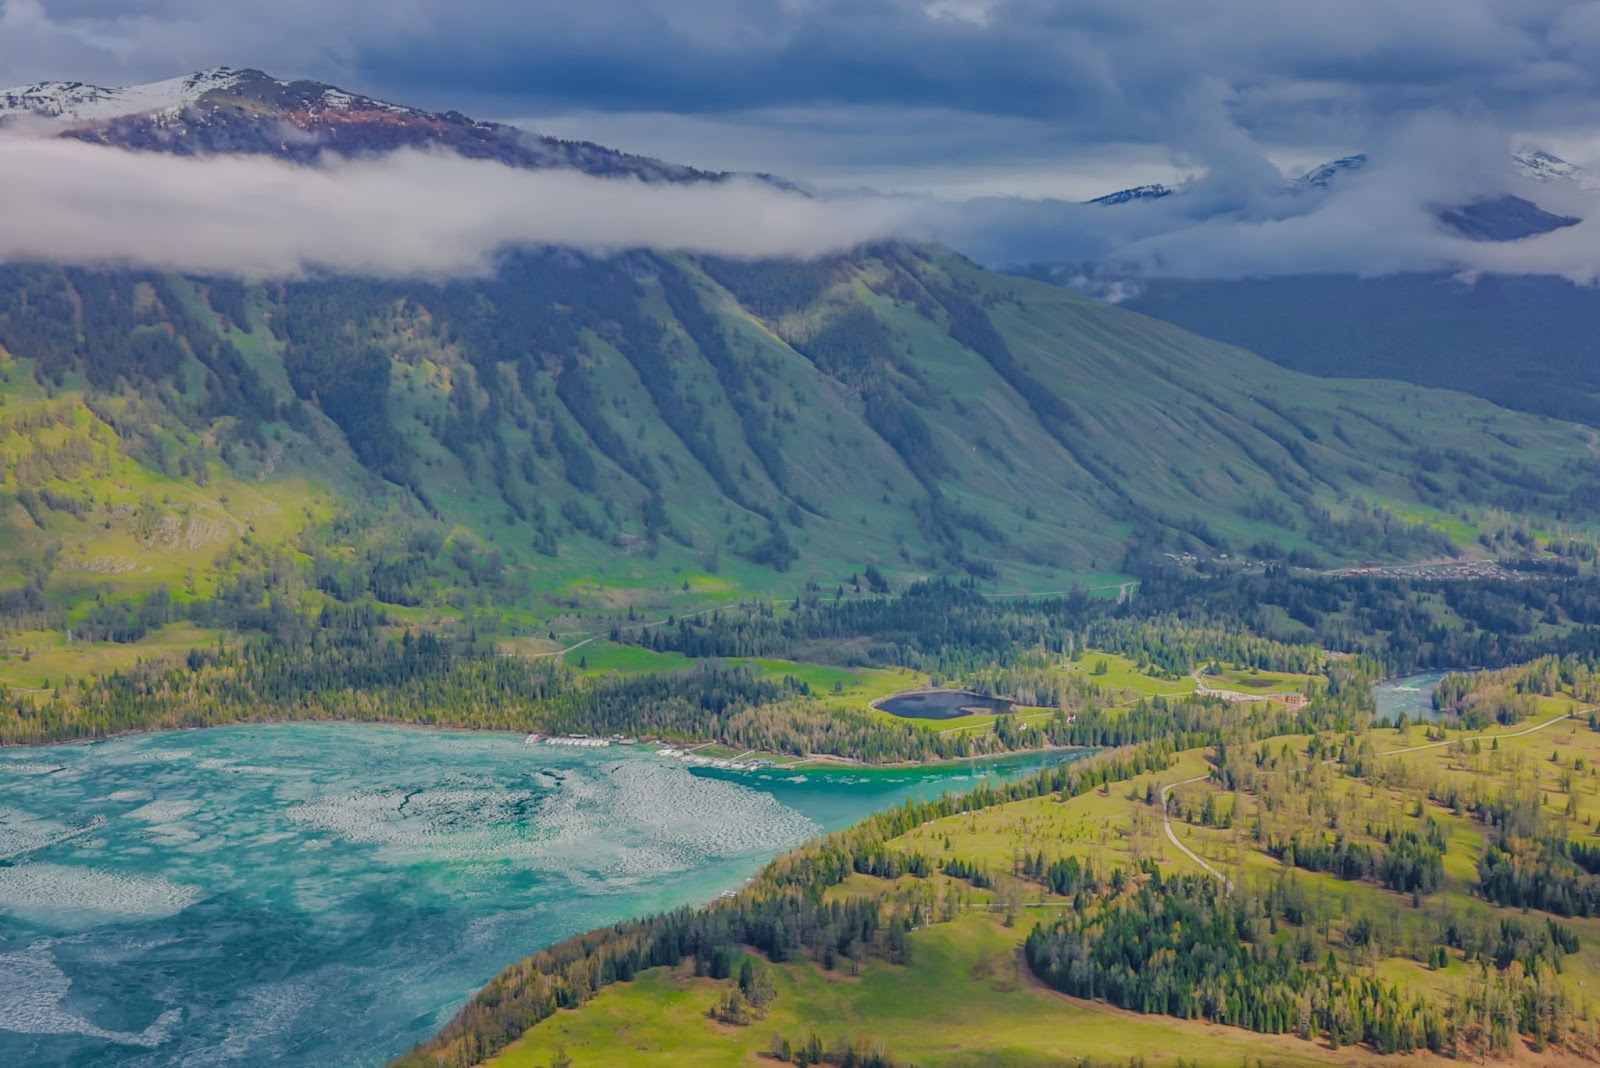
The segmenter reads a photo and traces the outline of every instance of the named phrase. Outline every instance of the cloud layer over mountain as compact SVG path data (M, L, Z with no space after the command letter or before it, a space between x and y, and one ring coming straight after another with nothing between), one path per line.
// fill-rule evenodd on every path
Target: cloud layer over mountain
M678 184L594 177L567 170L531 171L434 152L403 151L375 160L328 159L312 168L261 157L185 157L106 148L73 140L16 135L0 136L0 187L28 210L0 213L0 260L37 259L87 265L115 264L259 278L300 276L321 271L384 277L428 277L488 273L500 253L519 246L558 245L598 252L643 248L748 257L813 257L886 237L943 240L985 262L1080 263L1120 280L1149 276L1228 277L1315 273L1381 274L1417 270L1559 275L1584 283L1600 278L1600 207L1593 192L1521 179L1471 132L1446 122L1413 124L1402 139L1416 151L1384 156L1320 189L1217 171L1172 197L1113 206L1018 198L979 198L962 201L869 195L809 197L749 177ZM1440 222L1439 209L1511 189L1538 195L1550 207L1586 218L1577 226L1507 244L1469 240Z
M487 272L500 252L517 246L553 244L600 252L637 247L737 256L816 256L902 229L909 207L879 199L811 199L749 178L687 184L649 184L630 178L597 178L566 170L529 171L437 153L403 151L374 161L329 160L314 169L260 157L182 157L105 148L69 140L0 136L0 186L21 210L0 213L0 260L33 259L91 265L125 264L198 273L230 273L256 278L296 276L320 270L383 277L460 275Z
M1568 182L1537 182L1515 171L1505 134L1488 123L1434 112L1389 125L1364 166L1339 172L1324 186L1288 181L1246 136L1234 130L1233 143L1211 155L1214 168L1172 196L1112 205L1001 197L976 199L931 220L936 235L991 263L1091 263L1123 275L1228 277L1315 273L1383 274L1417 269L1557 274L1585 282L1600 274L1600 241L1590 223L1506 244L1470 240L1440 219L1443 210L1511 194L1531 199L1550 212L1588 219L1600 216L1595 194Z
M1503 158L1514 135L1535 133L1560 152L1600 144L1600 7L1591 0L1056 0L596 0L581 4L506 4L497 0L279 0L0 0L0 84L67 77L118 85L226 63L321 79L424 108L459 107L484 117L549 116L564 136L587 137L697 165L772 171L794 179L913 192L908 199L845 198L824 207L746 183L690 192L620 190L560 178L472 171L476 204L425 188L394 189L436 162L342 165L332 172L262 182L259 212L317 219L302 243L292 218L277 234L245 241L245 223L224 218L185 238L218 257L206 234L227 231L252 270L283 271L314 263L341 269L474 270L500 243L562 239L603 249L619 243L750 253L819 252L887 232L941 237L988 263L1101 261L1147 272L1198 275L1423 269L1547 271L1578 278L1594 275L1590 224L1501 247L1467 241L1439 226L1438 208L1519 189ZM1279 166L1371 151L1374 166L1322 193L1286 193ZM1203 174L1183 197L1106 209L1074 203L1095 189ZM375 223L386 202L365 192L380 183L432 218L415 237ZM175 163L137 163L135 188L181 189ZM42 248L42 219L5 221L6 248ZM1550 210L1590 216L1589 198L1545 186L1535 198ZM178 239L129 240L120 255L179 254ZM43 180L19 187L67 203L76 185L51 190ZM202 191L190 214L228 214ZM505 206L514 213L501 233L487 216ZM82 189L74 209L90 213L99 198ZM341 207L319 217L315 189ZM40 213L66 232L65 210ZM539 213L570 198L576 210ZM680 195L693 205L653 209ZM540 187L539 199L509 191Z

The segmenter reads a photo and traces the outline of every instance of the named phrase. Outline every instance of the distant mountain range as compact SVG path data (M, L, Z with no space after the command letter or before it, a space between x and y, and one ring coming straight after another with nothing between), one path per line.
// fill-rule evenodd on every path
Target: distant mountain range
M225 598L233 626L286 606L350 606L371 600L416 613L508 609L536 598L567 604L629 588L836 589L870 563L893 579L953 574L1013 590L1115 579L1131 560L1175 550L1314 563L1437 556L1482 524L1586 522L1600 503L1600 466L1585 431L1448 394L1386 383L1314 381L1241 350L1047 284L989 272L946 250L895 243L810 262L737 261L640 251L599 258L553 248L508 255L494 278L412 283L329 278L263 285L146 272L13 264L0 270L0 574L0 611L88 634L136 634L125 604L141 595ZM239 151L310 164L323 152L367 156L405 146L444 148L521 167L561 167L661 181L718 181L717 174L370 99L325 85L222 69L132 90L54 83L0 93L8 123L43 123L59 137L181 155Z
M1110 266L1064 263L1034 265L1021 270L1027 275L1114 296L1127 307L1260 354L1285 367L1322 376L1393 379L1469 392L1507 407L1600 426L1600 347L1595 340L1595 324L1600 321L1600 290L1554 277L1459 276L1448 273L1401 273L1375 277L1320 273L1258 278L1131 277ZM1580 219L1547 211L1524 197L1509 193L1438 209L1439 220L1463 236L1479 241L1513 241L1575 225ZM1547 152L1526 147L1511 155L1515 172L1538 183L1600 191L1600 176ZM1326 191L1369 164L1368 156L1358 154L1327 162L1285 182L1285 190ZM1142 186L1099 197L1089 203L1113 205L1184 195L1184 187Z
M1507 193L1458 204L1439 206L1438 219L1459 233L1473 240L1511 241L1575 225L1581 219L1549 212L1523 197ZM1570 183L1585 189L1600 189L1600 178L1547 152L1524 148L1514 153L1511 161L1521 175L1541 181ZM1298 176L1284 180L1285 191L1324 191L1332 187L1344 176L1364 169L1370 162L1367 154L1355 154L1323 163ZM1184 193L1186 187L1151 184L1131 187L1093 198L1085 203L1113 206L1157 200Z
M1516 171L1525 177L1542 181L1567 182L1589 190L1600 190L1600 176L1545 151L1522 147L1511 154L1511 161ZM1299 175L1285 180L1286 188L1326 188L1341 176L1360 171L1369 165L1370 159L1366 153L1358 153L1322 163ZM1085 203L1118 204L1136 200L1155 199L1167 196L1184 188L1157 183L1132 187L1093 198Z

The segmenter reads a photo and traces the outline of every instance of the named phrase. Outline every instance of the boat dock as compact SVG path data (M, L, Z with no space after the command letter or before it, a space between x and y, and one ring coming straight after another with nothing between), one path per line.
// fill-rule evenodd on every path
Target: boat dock
M694 766L718 768L722 770L753 771L773 766L771 761L763 758L749 759L753 750L732 758L721 758L701 756L693 750L704 746L697 746L692 749L681 749L671 746L656 750L657 755L674 758Z
M547 736L536 734L529 734L524 744L532 745L537 744L556 746L595 748L607 747L615 743L612 739L590 736Z

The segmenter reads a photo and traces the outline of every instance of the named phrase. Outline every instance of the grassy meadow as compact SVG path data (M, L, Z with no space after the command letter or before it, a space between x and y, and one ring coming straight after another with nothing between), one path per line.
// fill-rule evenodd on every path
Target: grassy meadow
M1016 948L1032 916L1007 929L998 914L976 909L952 923L935 925L912 934L913 964L903 967L872 960L854 976L806 962L777 968L778 995L765 1018L745 1027L729 1027L706 1017L723 983L693 976L686 968L653 970L634 982L609 987L590 1003L547 1020L487 1064L494 1068L546 1068L563 1050L576 1068L609 1065L672 1066L690 1063L714 1068L774 1064L768 1053L774 1033L797 1040L815 1032L830 1049L840 1040L868 1036L906 1062L938 1068L1045 1068L1086 1058L1120 1063L1139 1056L1152 1065L1168 1063L1177 1056L1209 1068L1229 1068L1259 1062L1287 1066L1365 1063L1360 1051L1329 1051L1283 1036L1264 1037L1204 1023L1143 1017L1107 1006L1066 998L1040 985L1020 962Z

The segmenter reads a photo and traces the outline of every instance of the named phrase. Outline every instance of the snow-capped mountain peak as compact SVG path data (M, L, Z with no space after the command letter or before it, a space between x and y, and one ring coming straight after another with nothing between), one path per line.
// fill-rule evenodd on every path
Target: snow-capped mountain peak
M1513 153L1513 165L1522 176L1539 181L1552 182L1568 182L1587 190L1600 190L1600 176L1543 150L1523 148Z
M1541 181L1556 182L1568 182L1590 190L1600 189L1600 175L1595 174L1543 150L1524 148L1512 153L1512 164L1522 176ZM1325 188L1342 174L1362 169L1369 162L1368 155L1361 153L1323 163L1292 181L1296 186Z
M455 111L432 112L386 102L317 81L277 79L258 70L221 67L143 85L111 88L80 82L56 81L0 90L0 127L31 122L52 136L121 149L189 156L224 155L268 156L303 164L316 164L329 157L376 158L404 149L442 150L528 169L571 169L599 176L629 175L650 182L718 181L728 176L610 150L597 145L543 137L509 125L477 121Z
M1323 163L1295 179L1293 184L1304 187L1325 188L1341 174L1362 169L1370 161L1366 153L1359 153Z
M1154 183L1132 187L1091 199L1086 203L1106 205L1115 205L1138 201L1158 199L1169 196L1175 191L1172 187L1159 183Z
M140 85L108 88L79 82L51 82L0 90L0 121L24 116L68 126L103 124L126 119L168 121L198 110L209 112L248 100L312 116L354 111L413 115L415 110L374 100L316 82L279 80L255 70L220 67L183 76Z
M208 92L235 87L248 72L221 67L171 79L125 87L102 87L79 82L51 82L0 90L0 117L30 115L38 118L66 122L86 122L103 121L134 115L175 114L195 104Z

